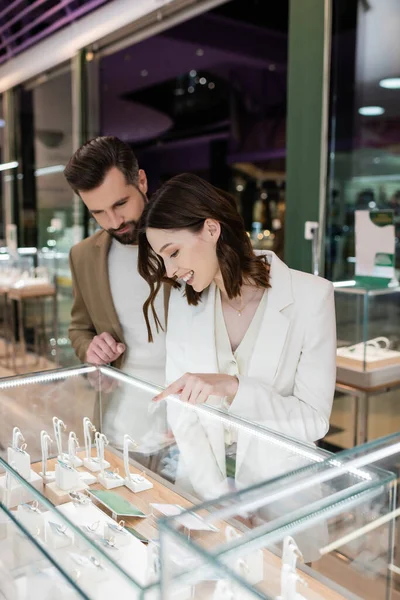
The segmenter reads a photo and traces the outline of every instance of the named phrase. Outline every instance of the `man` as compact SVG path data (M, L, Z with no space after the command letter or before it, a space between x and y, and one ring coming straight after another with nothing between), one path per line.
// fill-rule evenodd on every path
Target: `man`
M142 308L149 292L147 284L137 272L137 225L147 200L147 180L145 172L139 168L137 160L129 146L116 137L106 136L90 140L77 150L70 160L64 172L67 181L75 193L79 195L102 230L74 246L69 254L74 298L69 335L73 348L81 361L98 365L111 363L140 378L163 385L165 364L165 333L160 330L153 343L149 345ZM157 313L163 322L168 299L166 293L160 293L157 302Z

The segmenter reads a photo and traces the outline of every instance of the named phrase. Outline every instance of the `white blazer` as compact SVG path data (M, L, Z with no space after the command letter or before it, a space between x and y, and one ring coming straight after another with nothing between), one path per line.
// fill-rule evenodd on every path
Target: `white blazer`
M228 412L296 439L311 443L323 437L328 430L336 378L336 331L333 286L325 279L290 269L272 252L266 252L270 265L270 282L266 310L250 361L247 375L240 375L238 390ZM172 290L170 300L166 342L167 350L166 373L167 385L187 373L218 373L215 339L215 284L203 293L201 302L196 306L189 306L182 290ZM203 496L207 496L209 491L225 479L225 449L223 431L202 411L179 411L179 402L168 404L169 419L192 485ZM302 465L295 453L279 450L266 454L266 446L245 433L239 434L236 462L236 481L242 487L265 480Z

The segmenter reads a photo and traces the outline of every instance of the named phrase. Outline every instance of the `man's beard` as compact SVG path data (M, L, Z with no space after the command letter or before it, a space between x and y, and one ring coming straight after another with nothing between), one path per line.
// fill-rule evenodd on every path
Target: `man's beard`
M137 221L132 220L124 223L118 230L112 229L108 229L107 231L111 236L122 244L127 245L137 244ZM129 225L129 231L122 233L118 233L120 229L125 229Z

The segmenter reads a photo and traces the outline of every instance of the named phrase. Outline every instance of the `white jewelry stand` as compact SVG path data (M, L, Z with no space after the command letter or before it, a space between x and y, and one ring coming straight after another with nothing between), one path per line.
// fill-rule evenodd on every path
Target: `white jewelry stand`
M17 518L22 524L32 535L36 535L42 537L44 536L44 530L45 522L43 517L43 513L39 510L38 506L38 502L36 500L31 504L19 504L17 511Z
M78 457L76 455L76 450L79 446L79 442L75 432L71 431L69 434L68 443L68 463L75 468L83 465L83 461ZM79 472L79 477L85 484L90 485L96 482L97 480L96 476L86 471L82 472Z
M12 447L8 449L8 462L16 472L40 492L44 491L42 478L36 472L31 469L30 462L30 455L25 451L26 445L24 437L18 427L14 427L12 439ZM30 501L32 499L30 493L16 479L8 472L0 477L0 499L5 504L7 508L11 508L21 503ZM22 442L22 446L18 445Z
M231 583L227 580L222 579L217 581L212 598L212 600L235 600L235 595L232 589Z
M55 442L56 440L58 458L63 461L68 461L68 455L62 451L62 433L61 429L66 430L66 426L64 422L60 419L58 417L54 416L52 420L53 422L54 434Z
M83 417L83 426L85 446L85 452L86 456L83 460L83 466L93 472L97 472L100 471L100 467L98 457L95 458L91 457L92 436L91 435L92 432L96 432L96 429L88 417ZM110 465L107 462L107 469ZM96 452L97 450L97 442L96 445Z
M68 438L68 462L74 467L81 467L83 463L82 459L76 456L76 450L79 446L79 442L75 432L71 431Z
M153 484L141 475L137 474L133 474L130 472L129 459L129 446L137 447L138 445L127 433L124 436L123 450L124 462L125 474L125 478L124 482L125 486L133 492L136 493L147 490L153 488Z
M40 434L41 445L42 463L42 471L39 473L42 478L44 483L49 483L55 481L55 471L47 471L47 462L49 455L49 448L52 441L49 434L43 429Z
M26 447L25 439L22 433L18 427L13 427L12 446L8 448L8 462L9 464L13 462L18 473L25 479L29 481L31 468L30 465L30 455L25 451Z
M105 446L109 444L107 437L103 434L96 432L96 444L99 462L100 464L100 473L98 477L98 481L107 489L113 489L124 485L124 479L116 472L105 470L105 465L107 461L104 460L104 450Z
M251 585L255 585L264 579L264 556L262 550L257 550L237 560L235 560L234 567L237 572ZM240 533L235 530L232 526L228 525L225 530L225 537L228 542L241 537Z
M297 592L297 582L300 581L305 584L303 579L297 574L296 570L297 558L303 559L303 556L292 536L288 536L284 539L282 559L281 580L281 594L278 598L278 600L304 600L303 596Z

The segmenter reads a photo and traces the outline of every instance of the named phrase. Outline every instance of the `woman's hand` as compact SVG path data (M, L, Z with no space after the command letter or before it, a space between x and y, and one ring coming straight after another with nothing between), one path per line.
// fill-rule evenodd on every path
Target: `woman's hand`
M194 404L199 404L204 403L208 400L209 396L228 397L234 397L238 391L239 382L237 378L233 376L222 374L199 374L187 373L170 385L160 394L153 398L154 401L160 401L173 394L179 394L182 401Z

